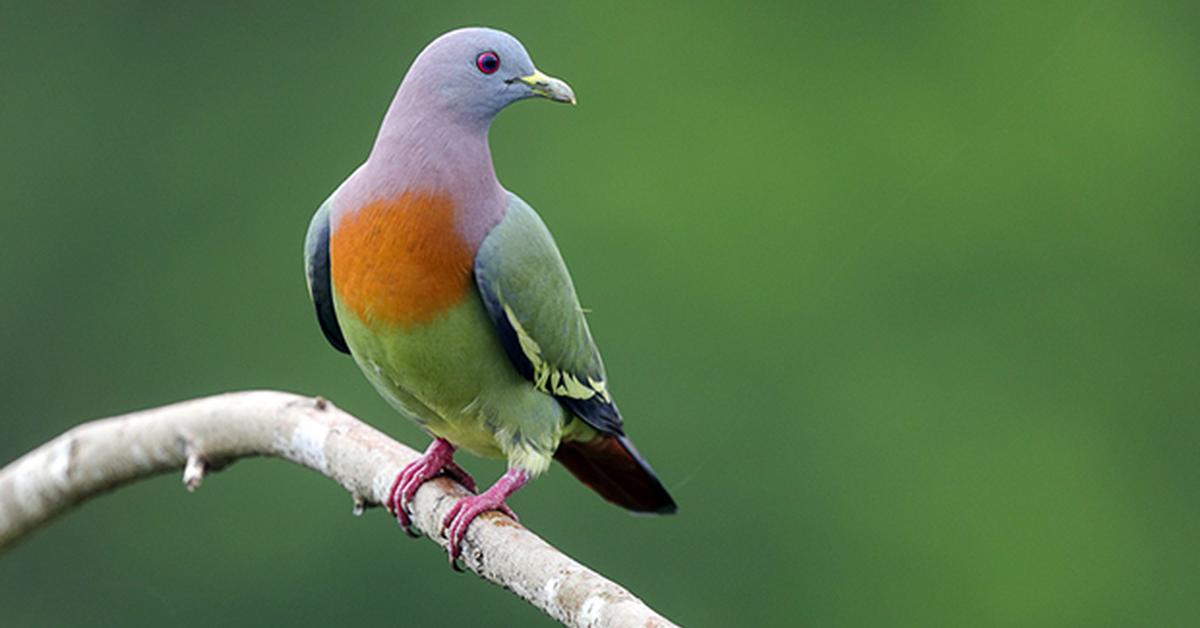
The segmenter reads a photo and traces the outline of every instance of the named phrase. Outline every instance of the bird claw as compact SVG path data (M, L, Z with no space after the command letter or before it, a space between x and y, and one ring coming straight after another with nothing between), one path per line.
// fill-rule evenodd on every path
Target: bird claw
M462 544L471 523L481 514L488 511L498 511L517 521L516 513L502 500L486 493L459 499L447 513L443 519L441 529L448 542L448 550L451 566L457 571L463 571L457 564L457 559L461 556Z
M396 478L389 492L385 506L396 518L398 523L410 537L417 538L421 535L414 530L408 510L411 502L420 486L429 480L440 475L444 475L458 482L472 492L477 490L475 481L469 474L452 460L454 449L447 441L438 438L427 449L421 457L403 468Z
M410 517L407 511L407 505L400 491L401 486L406 477L405 472L409 469L406 467L397 477L389 491L389 496L385 505L388 511L396 518L397 522L408 536L412 538L419 538L420 534L414 531Z
M462 571L457 562L462 552L462 543L471 524L481 513L494 510L502 513L519 522L517 515L506 503L507 497L526 482L528 476L525 471L511 469L504 477L484 493L463 498L457 501L443 517L441 531L448 541L448 552L451 567L457 571Z

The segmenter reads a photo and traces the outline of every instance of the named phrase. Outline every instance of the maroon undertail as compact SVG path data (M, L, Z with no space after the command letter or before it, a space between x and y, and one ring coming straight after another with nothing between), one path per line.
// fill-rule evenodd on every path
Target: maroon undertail
M589 442L562 441L553 456L581 481L609 501L635 512L646 513L668 514L676 512L676 505L649 465L639 454L627 437L604 434Z

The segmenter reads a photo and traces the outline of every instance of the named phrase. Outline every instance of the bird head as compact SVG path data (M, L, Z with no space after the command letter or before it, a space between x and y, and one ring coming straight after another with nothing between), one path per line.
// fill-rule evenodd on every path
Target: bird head
M487 123L501 110L512 102L534 97L575 104L575 96L569 85L538 70L522 44L510 34L489 28L463 28L444 34L429 44L414 61L400 89L399 96L413 104L439 109L469 122Z

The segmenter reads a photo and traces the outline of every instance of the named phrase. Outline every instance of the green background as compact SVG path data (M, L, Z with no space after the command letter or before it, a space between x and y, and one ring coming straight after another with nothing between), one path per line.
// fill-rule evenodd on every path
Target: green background
M418 448L428 440L393 412L319 333L304 289L300 247L311 212L363 158L407 63L435 35L458 25L491 24L520 36L541 68L572 83L579 107L523 102L499 117L491 137L500 178L543 213L571 267L632 434L681 504L678 517L636 519L606 504L557 467L512 499L527 526L685 625L1091 626L1190 625L1200 613L1200 426L1200 4L1109 2L922 3L394 3L5 2L0 9L0 188L6 199L0 236L0 461L9 461L80 421L228 390L267 387L322 395ZM542 625L549 621L506 592L450 570L432 543L408 540L379 509L354 519L349 496L330 481L274 459L238 463L189 496L174 475L140 483L83 506L0 557L0 624L6 626L247 625ZM462 457L481 482L491 482L503 465Z

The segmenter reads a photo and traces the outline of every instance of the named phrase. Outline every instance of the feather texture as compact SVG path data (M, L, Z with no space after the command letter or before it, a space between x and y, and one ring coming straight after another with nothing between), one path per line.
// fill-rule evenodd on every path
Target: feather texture
M345 339L337 318L333 301L330 270L329 242L330 226L330 201L326 201L316 211L309 225L305 243L305 265L308 290L322 332L331 345L340 352L350 354L350 350Z
M677 506L653 470L626 436L602 435L592 440L583 442L564 440L553 456L583 482L607 500L635 512L661 514L670 514L676 512Z
M604 366L593 340L566 266L549 231L534 210L516 195L510 193L506 215L484 240L475 260L475 279L485 306L507 354L516 369L538 389L557 399L576 416L603 433L618 435L624 434L621 417L608 391Z

